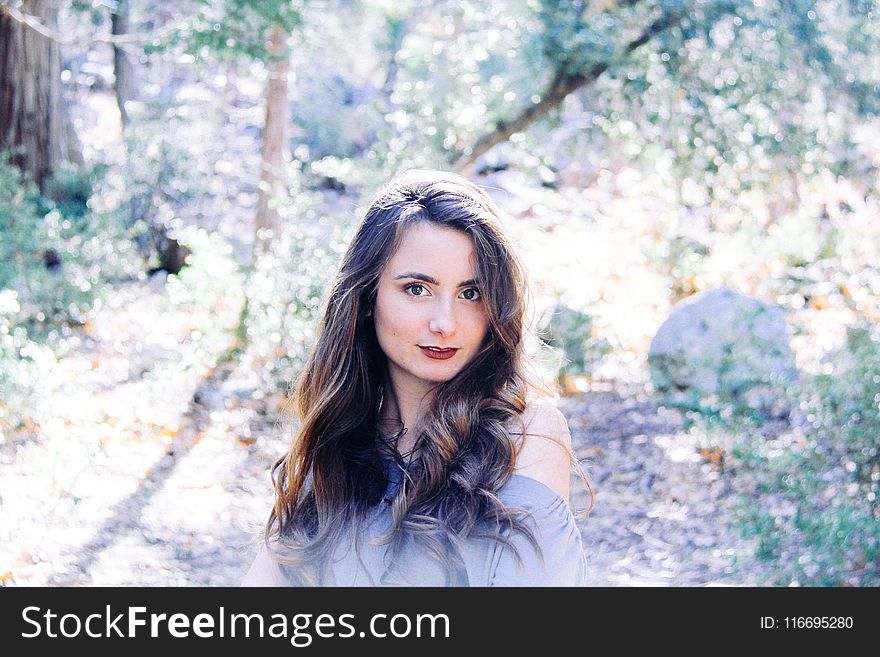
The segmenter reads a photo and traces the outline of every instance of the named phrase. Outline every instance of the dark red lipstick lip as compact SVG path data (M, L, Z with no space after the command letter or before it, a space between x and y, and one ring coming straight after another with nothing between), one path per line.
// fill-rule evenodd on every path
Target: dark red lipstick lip
M432 359L443 360L450 358L457 352L458 348L444 348L440 351L433 351L427 347L419 345L419 347L425 355Z

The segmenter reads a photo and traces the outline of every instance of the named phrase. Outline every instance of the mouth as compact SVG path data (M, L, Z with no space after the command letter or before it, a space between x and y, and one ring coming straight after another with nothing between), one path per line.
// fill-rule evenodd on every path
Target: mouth
M419 345L419 347L426 356L430 358L443 360L453 357L458 350L458 348L442 348L434 346L425 346Z

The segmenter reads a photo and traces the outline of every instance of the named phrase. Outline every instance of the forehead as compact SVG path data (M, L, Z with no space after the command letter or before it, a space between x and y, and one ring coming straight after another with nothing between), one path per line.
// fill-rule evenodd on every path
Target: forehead
M405 272L413 271L430 275L442 282L446 279L461 281L474 278L474 250L472 238L465 232L422 221L405 227L398 247L387 264L384 273L392 276Z

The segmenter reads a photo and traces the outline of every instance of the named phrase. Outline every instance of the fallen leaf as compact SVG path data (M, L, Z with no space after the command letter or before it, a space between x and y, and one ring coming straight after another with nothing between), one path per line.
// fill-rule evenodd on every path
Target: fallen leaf
M719 447L714 447L710 448L704 448L698 449L698 453L704 458L715 464L723 463L724 457L724 450Z

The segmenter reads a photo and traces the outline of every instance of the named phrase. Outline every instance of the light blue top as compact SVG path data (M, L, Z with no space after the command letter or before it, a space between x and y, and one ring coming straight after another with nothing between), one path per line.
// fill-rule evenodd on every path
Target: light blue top
M547 485L529 477L514 474L498 492L498 496L506 507L524 509L529 515L520 518L532 531L543 552L543 561L522 532L507 530L503 532L517 549L522 563L521 568L511 547L484 538L464 540L461 550L470 586L584 586L586 582L586 561L580 533L568 503ZM372 512L360 528L358 537L352 531L335 549L324 586L445 586L447 581L445 569L432 556L413 544L407 544L391 564L391 546L370 544L372 540L386 534L390 528L392 512L389 501L399 483L400 471L392 467L387 496ZM281 565L283 572L289 567Z

